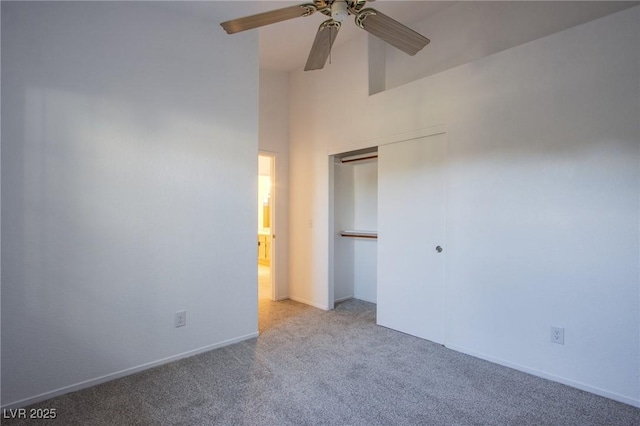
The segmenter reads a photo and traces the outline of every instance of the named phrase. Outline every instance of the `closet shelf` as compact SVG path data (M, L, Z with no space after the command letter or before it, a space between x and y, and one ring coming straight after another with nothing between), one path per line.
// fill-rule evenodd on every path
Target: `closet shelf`
M379 238L376 231L358 231L348 230L344 230L339 232L342 237L360 238L375 239Z

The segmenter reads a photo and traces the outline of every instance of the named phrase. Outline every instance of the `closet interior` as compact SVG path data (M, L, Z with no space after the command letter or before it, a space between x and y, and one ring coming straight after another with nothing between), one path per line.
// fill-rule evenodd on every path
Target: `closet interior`
M377 147L334 155L333 183L334 197L333 209L334 229L333 247L334 263L334 303L354 298L376 304L377 282L377 236L378 172Z

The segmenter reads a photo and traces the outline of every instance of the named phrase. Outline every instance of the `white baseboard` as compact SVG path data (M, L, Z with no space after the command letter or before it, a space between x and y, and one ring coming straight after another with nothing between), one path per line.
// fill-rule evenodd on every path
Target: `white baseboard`
M501 365L533 375L569 386L591 393L620 402L636 407L640 408L640 400L635 399L628 397L577 381L538 370L500 359L459 346L455 345L445 344L447 348L488 361L497 364Z
M338 303L353 299L355 297L353 296L348 296L340 298L334 300L334 303Z
M214 344L189 351L176 355L123 370L92 379L87 380L76 384L67 386L31 397L12 402L2 406L1 409L13 409L20 408L43 401L65 394L94 386L116 379L123 377L178 360L196 355L243 341L258 337L258 332L254 332L249 334Z
M293 296L289 296L289 299L315 307L323 310L327 311L330 309L326 306L325 306L306 300L305 299Z
M359 295L354 295L353 299L354 298L358 300L361 300L370 303L378 305L376 300L370 300L366 298L358 296Z

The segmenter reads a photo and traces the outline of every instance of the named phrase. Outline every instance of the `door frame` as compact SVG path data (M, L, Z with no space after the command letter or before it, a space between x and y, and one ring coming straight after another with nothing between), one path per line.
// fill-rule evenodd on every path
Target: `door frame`
M276 187L277 177L277 153L263 150L258 150L258 157L268 157L270 160L270 170L271 190L270 194L271 202L269 210L270 218L271 241L270 248L270 264L271 300L276 301L277 289L277 246L278 244L276 236L277 226L277 191Z

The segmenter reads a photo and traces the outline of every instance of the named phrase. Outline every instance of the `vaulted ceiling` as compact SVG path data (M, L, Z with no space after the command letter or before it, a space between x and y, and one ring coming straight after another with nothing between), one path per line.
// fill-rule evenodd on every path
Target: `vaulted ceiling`
M634 5L634 2L594 1L496 1L492 2L474 1L459 2L449 1L409 1L379 0L366 5L378 10L409 26L426 18L454 20L456 15L474 16L467 28L451 27L450 31L468 31L466 38L469 43L482 43L484 50L491 53L536 39L606 15ZM318 26L327 18L323 15L315 14L309 17L296 19L260 28L260 68L287 71L302 69L306 60ZM367 34L352 22L353 17L343 23L334 48L352 39ZM425 28L424 35L431 39L431 44L441 42ZM279 8L289 4L299 4L299 2L267 2ZM496 46L486 46L487 42ZM446 33L439 36L446 37Z
M409 26L426 19L435 20L448 31L466 31L465 38L471 50L478 50L474 43L481 45L482 51L488 54L549 35L638 4L637 1L459 1L423 1L377 0L366 5L380 11ZM319 25L327 18L319 12L308 17L294 19L253 30L259 32L260 68L284 71L295 71L303 68ZM206 2L169 2L171 7L187 13L195 13L217 25L222 21L293 5L314 2L309 0L291 1L266 0L262 1L239 1L229 2L231 16L222 17L209 11ZM334 46L336 48L356 37L363 37L367 34L355 25L351 17L343 24ZM422 32L431 39L431 45L447 39L447 34L441 30L435 37L426 27ZM441 21L457 21L458 25L447 28ZM470 21L467 25L459 25L461 15Z

